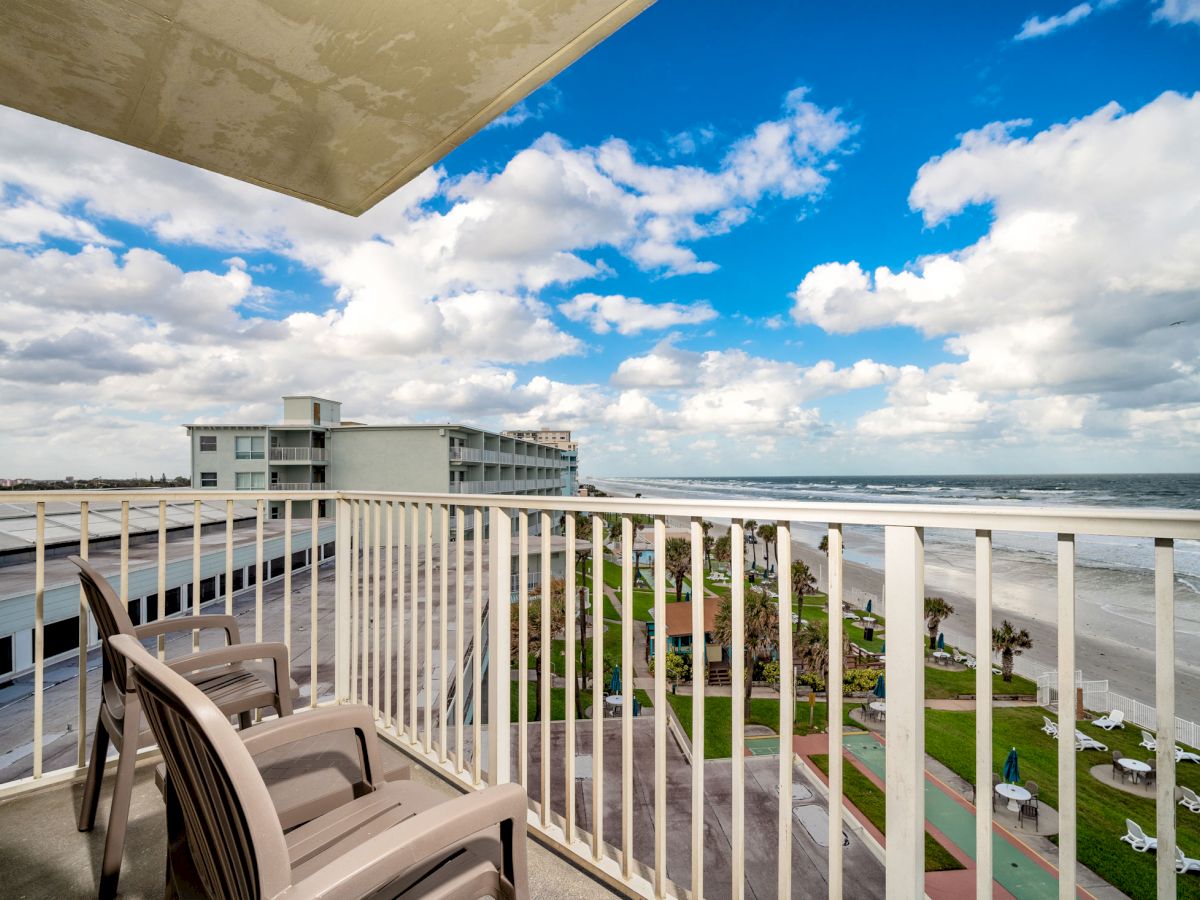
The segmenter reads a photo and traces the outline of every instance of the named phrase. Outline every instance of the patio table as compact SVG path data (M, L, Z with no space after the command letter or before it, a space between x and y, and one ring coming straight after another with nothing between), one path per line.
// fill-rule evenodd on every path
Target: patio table
M1135 782L1140 781L1145 774L1151 771L1151 767L1146 762L1126 757L1117 760L1119 766L1134 777Z
M939 664L946 664L951 657L951 655L944 651L934 651L930 656Z
M995 786L996 793L1008 800L1007 808L1013 812L1019 812L1019 804L1031 799L1031 793L1023 787L1013 784L1002 783Z

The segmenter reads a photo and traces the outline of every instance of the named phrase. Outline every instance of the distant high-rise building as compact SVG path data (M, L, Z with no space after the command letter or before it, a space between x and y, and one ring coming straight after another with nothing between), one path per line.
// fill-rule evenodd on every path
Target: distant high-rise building
M562 474L563 482L563 493L569 496L576 495L578 488L578 443L572 439L570 430L518 430L502 432L505 436L553 447L560 451L560 458L566 464Z

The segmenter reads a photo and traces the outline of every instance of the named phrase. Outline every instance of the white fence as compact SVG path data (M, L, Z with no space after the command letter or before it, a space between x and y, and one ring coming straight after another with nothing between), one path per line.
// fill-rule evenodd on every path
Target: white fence
M1108 680L1084 681L1081 673L1076 671L1076 690L1082 690L1083 707L1091 712L1106 713L1116 710L1122 712L1126 722L1152 732L1156 731L1158 719L1156 708L1110 690ZM1057 673L1047 672L1038 677L1038 703L1049 708L1056 707L1058 703ZM1176 743L1187 745L1194 748L1200 747L1200 724L1177 717L1175 722Z

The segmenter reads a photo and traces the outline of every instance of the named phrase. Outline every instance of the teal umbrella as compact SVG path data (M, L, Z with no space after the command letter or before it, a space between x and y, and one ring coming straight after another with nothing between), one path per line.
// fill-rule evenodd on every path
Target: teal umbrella
M881 673L876 683L874 690L874 695L881 699L885 699L886 695L885 678Z
M866 605L865 610L868 614L872 614L873 603L873 599L869 598Z
M1014 746L1010 751L1006 758L1003 771L1003 777L1004 781L1015 784L1020 781L1018 757L1017 751Z
M610 693L617 694L621 692L621 682L620 667L619 666L614 666L610 685Z
M940 651L944 651L945 645L944 633L939 633L937 640L937 649Z
M881 642L881 653L886 653L886 640L885 640Z

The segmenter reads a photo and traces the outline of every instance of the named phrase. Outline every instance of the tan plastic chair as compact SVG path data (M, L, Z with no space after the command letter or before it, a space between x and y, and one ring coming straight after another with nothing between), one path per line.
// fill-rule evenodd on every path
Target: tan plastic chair
M114 652L130 663L133 684L164 758L169 851L167 897L250 898L344 898L367 897L454 898L478 897L527 898L526 795L518 785L504 785L449 800L416 782L383 782L375 724L370 709L360 706L321 709L258 726L239 737L219 708L192 684L149 654L133 637L121 635L109 642ZM250 754L351 727L359 740L362 795L285 835L272 807L267 787Z
M298 688L290 679L287 647L281 643L240 644L236 618L223 615L181 616L134 627L125 606L104 577L85 560L73 555L70 559L79 569L82 587L102 639L103 671L100 706L78 820L79 831L90 831L94 825L110 739L119 755L101 869L99 897L108 900L116 894L126 831L137 750L154 744L153 734L142 727L136 695L127 680L125 669L111 654L110 641L118 635L127 635L136 642L172 632L218 628L225 631L228 645L171 660L169 665L214 700L224 715L238 715L243 728L249 725L252 711L274 707L282 717L290 714ZM275 687L285 685L281 693Z

